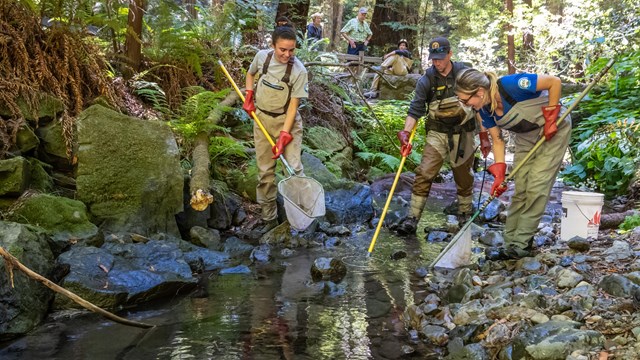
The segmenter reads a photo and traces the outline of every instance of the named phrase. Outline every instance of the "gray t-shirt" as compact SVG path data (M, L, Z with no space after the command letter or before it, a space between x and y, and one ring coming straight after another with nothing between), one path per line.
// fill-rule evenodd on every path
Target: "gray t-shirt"
M301 61L295 58L293 67L291 71L289 84L291 87L291 98L308 98L308 80L307 71ZM261 50L256 54L248 72L254 75L257 73L262 74L263 69L263 65L269 52L274 50L268 49L264 50ZM284 64L277 61L274 54L271 59L267 72L278 79L282 79L286 73L287 63ZM260 94L256 94L257 97Z

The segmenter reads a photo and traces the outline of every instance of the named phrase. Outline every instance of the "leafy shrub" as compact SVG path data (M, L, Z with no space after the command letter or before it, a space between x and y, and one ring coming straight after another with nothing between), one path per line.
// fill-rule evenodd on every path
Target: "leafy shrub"
M638 147L638 138L640 134L640 112L636 104L640 101L640 94L637 90L640 79L640 75L636 70L640 65L640 51L622 56L614 67L615 77L610 77L608 83L608 91L586 99L580 105L582 111L591 115L580 122L573 132L571 148L574 154L573 165L566 168L562 173L565 184L580 185L592 178L596 189L610 196L625 193L636 168L636 164L640 159L640 151ZM588 70L593 73L598 72L607 60L603 58Z
M626 231L632 230L639 226L640 226L640 215L635 215L631 216L627 216L622 224L619 225L619 229L624 230L628 230Z

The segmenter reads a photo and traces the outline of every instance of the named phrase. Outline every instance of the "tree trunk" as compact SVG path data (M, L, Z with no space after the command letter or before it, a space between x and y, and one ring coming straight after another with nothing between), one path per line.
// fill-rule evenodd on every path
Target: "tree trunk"
M505 7L509 15L508 22L505 27L506 27L507 37L507 60L508 74L515 74L515 49L514 36L512 32L513 28L511 22L513 18L513 0L505 0Z
M621 224L622 224L627 216L631 216L639 214L637 210L629 210L624 212L619 213L603 214L601 216L599 228L600 230L617 228Z
M126 53L129 64L134 71L139 71L142 56L141 51L142 18L145 4L143 0L130 0L129 5L126 39L125 44Z
M199 211L205 211L213 201L213 197L210 192L210 158L208 149L210 134L207 132L201 132L196 135L192 157L192 162L193 166L191 171L190 190L191 199L190 204L193 209ZM240 98L235 92L232 92L208 115L207 120L213 124L217 124L225 113L224 108L231 106Z
M185 2L186 8L192 19L197 19L198 13L197 14L196 4L196 0L185 0Z
M281 16L285 16L295 24L296 31L301 31L304 35L306 27L310 3L310 0L281 0L279 2L276 14L276 19Z
M340 31L343 27L343 23L342 18L343 18L344 6L341 0L333 0L331 8L332 12L331 12L329 17L332 21L331 32L325 32L326 36L328 36L330 40L329 50L336 50L339 52L345 52L345 50L340 50L342 42L341 40ZM345 46L346 49L346 42L344 42Z
M523 51L526 53L530 53L534 51L534 36L530 28L529 28L524 31L523 36ZM532 0L524 0L524 4L530 9L532 8Z
M400 39L404 39L408 40L411 48L417 48L413 43L417 30L408 28L397 30L383 23L401 23L404 25L416 25L418 13L415 10L415 4L410 4L396 0L376 0L376 4L374 8L371 23L371 29L373 33L371 41L371 45L381 50L378 52L395 49L397 44Z

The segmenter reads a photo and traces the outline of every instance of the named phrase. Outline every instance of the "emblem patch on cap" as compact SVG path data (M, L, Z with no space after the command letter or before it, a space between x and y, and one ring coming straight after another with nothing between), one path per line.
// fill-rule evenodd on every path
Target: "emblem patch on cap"
M436 49L440 47L440 44L437 42L433 42L431 46L433 48L431 49Z
M527 89L530 87L531 83L528 77L523 77L518 80L518 86L522 89Z

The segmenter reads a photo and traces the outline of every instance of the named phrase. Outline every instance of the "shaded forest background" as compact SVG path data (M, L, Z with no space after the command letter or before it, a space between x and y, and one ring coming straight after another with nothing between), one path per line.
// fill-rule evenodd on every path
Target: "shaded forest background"
M558 75L565 83L582 85L612 57L618 62L597 91L599 95L588 98L575 117L581 121L572 146L576 163L564 173L566 178L577 183L595 178L597 188L617 193L630 182L640 156L636 144L640 76L637 71L640 61L639 35L640 21L638 6L631 0L534 1L492 0L370 0L292 1L216 0L0 0L0 100L4 108L0 125L0 158L11 157L11 146L29 111L36 112L45 93L63 100L65 107L61 120L72 162L74 117L89 104L103 101L126 113L143 118L156 118L170 122L180 136L185 153L189 153L197 133L214 131L218 135L209 150L214 158L222 151L243 155L242 147L227 131L207 123L206 115L229 87L216 62L222 60L237 80L242 79L255 50L268 47L275 17L286 14L302 30L309 21L308 15L315 12L324 13L324 46L301 41L297 56L304 62L334 60L331 51L344 52L346 43L339 38L339 29L363 6L370 8L368 17L374 34L369 54L381 55L394 48L400 38L408 39L419 70L427 67L425 46L432 37L442 35L451 39L455 59L469 62L479 69L496 71L500 74L525 71ZM346 105L356 104L346 89L340 90L328 79L326 67L309 67L314 83L342 94ZM142 99L151 111L133 107L133 98ZM360 134L365 144L367 137L383 136L371 129L369 134ZM390 153L389 149L381 147L370 151Z

